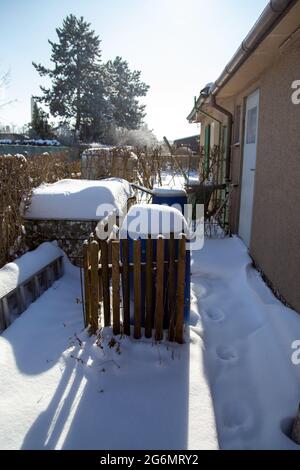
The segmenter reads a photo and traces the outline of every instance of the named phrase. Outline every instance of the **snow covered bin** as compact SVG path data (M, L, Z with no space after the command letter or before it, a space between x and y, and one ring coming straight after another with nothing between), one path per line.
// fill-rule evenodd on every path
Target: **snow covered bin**
M176 188L154 187L153 191L154 193L152 200L153 204L166 205L171 207L175 205L179 208L180 206L182 214L184 214L185 206L188 202L187 197L187 193L184 189L180 188ZM186 271L185 294L185 320L188 321L190 314L190 252L188 249L186 252ZM178 250L178 242L175 249Z
M33 190L33 192L30 205L26 212L26 219L37 220L100 220L102 216L98 209L101 204L105 204L118 212L122 212L126 207L128 199L134 195L130 184L126 180L119 178L108 178L100 180L64 179L51 184L43 184Z
M168 241L174 233L175 243L175 259L178 259L178 243L181 233L188 235L188 228L187 223L182 213L177 209L163 205L153 204L138 204L132 206L129 210L125 218L120 231L120 239L128 238L129 242L129 261L133 264L134 256L133 251L134 240L141 240L141 264L146 263L146 241L150 236L153 241L153 260L156 260L157 250L157 238L162 235L165 239L164 248L164 256L165 262L169 261L169 246ZM187 324L190 318L190 253L188 249L186 252L185 277L184 306L184 319ZM142 314L142 325L144 324L145 314L145 270L142 269L141 298ZM131 321L133 321L133 312L134 290L133 274L131 273L130 285L131 309ZM165 290L165 298L167 298L167 268L168 264L166 263L165 272ZM155 300L155 281L153 278L153 297ZM164 326L167 326L165 314L164 322Z
M153 204L162 204L172 206L175 204L181 207L181 211L184 215L184 207L187 203L187 194L185 190L180 188L176 189L177 188L154 187L153 190L154 195L152 200Z
M50 184L43 184L33 190L30 205L26 211L25 216L26 242L30 248L34 248L44 241L56 240L74 264L80 265L81 259L83 242L94 232L98 222L104 219L103 210L110 214L114 212L117 216L127 212L127 205L131 203L134 197L134 192L128 181L120 178L108 178L100 180L66 179Z

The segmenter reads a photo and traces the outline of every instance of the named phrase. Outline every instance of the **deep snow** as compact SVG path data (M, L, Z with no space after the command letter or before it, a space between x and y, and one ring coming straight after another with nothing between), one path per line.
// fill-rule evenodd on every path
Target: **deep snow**
M186 332L187 343L183 346L165 343L159 345L147 340L135 341L130 338L117 338L117 343L110 348L111 332L108 328L97 343L82 330L79 272L67 262L65 275L27 310L0 338L0 391L2 399L0 403L0 448L27 448L170 449L212 449L218 447L215 423L220 447L226 449L299 449L285 434L296 411L300 396L300 367L292 364L292 342L300 337L300 319L297 313L283 306L273 295L253 268L245 247L238 238L220 240L207 240L202 251L192 253L192 290L191 325Z

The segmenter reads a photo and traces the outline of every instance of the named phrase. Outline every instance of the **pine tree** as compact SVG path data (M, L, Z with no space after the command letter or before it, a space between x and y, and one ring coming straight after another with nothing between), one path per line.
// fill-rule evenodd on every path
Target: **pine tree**
M133 130L137 129L142 125L143 119L145 116L145 105L140 105L138 98L145 96L149 88L149 86L140 81L141 71L130 71L128 63L120 57L118 56L112 61L107 61L106 68L110 82L111 94L110 98L113 111L113 116L114 124L118 127Z
M41 87L42 96L35 98L48 106L51 114L55 117L60 118L60 122L73 126L75 135L86 141L99 139L108 143L111 128L120 127L131 129L137 129L142 123L145 113L145 106L139 104L138 98L146 95L149 87L140 80L140 71L131 72L126 61L119 57L102 65L101 58L100 39L91 28L90 24L84 21L83 17L78 18L71 14L64 19L62 27L56 29L58 42L49 41L51 48L51 61L54 65L52 69L46 68L40 64L32 63L40 75L49 77L53 85L49 88Z
M91 118L89 106L94 87L95 82L99 82L101 49L100 51L100 40L90 28L90 24L84 21L83 17L77 18L71 14L66 17L61 28L57 28L56 31L58 38L58 43L48 41L52 48L51 61L54 65L54 69L48 69L39 64L32 63L41 76L48 76L52 82L52 87L48 88L40 87L44 95L39 99L49 106L50 111L53 116L62 118L62 121L72 122L75 132L81 134Z
M33 138L40 138L45 139L53 137L53 135L51 127L48 121L48 117L47 113L40 108L38 107L37 103L34 103L33 108L32 116L32 120L30 124L30 133Z

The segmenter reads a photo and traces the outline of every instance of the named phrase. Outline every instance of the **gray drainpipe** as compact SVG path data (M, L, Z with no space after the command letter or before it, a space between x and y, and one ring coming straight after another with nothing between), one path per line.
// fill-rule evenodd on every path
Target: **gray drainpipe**
M227 116L228 120L228 135L226 151L226 164L225 179L226 183L231 181L230 175L231 159L232 139L232 135L233 117L232 113L218 104L217 105L215 97L213 94L211 97L211 106L218 111L223 114Z

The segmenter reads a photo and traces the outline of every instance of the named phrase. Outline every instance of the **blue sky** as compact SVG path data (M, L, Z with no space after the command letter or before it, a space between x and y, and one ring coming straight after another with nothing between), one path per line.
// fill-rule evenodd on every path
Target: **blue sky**
M142 78L151 88L145 100L147 107L146 121L160 139L165 134L171 139L196 133L198 128L187 123L186 118L193 105L193 98L205 84L216 79L268 2L264 0L254 0L250 2L235 0L0 0L0 70L5 71L10 68L11 78L9 86L5 92L5 99L17 101L0 110L0 123L22 125L30 120L30 95L39 93L40 78L31 64L33 60L45 64L49 63L50 49L47 39L56 40L55 28L61 25L63 18L70 13L84 16L91 24L102 40L103 60L120 55L129 62L130 68L142 70Z

